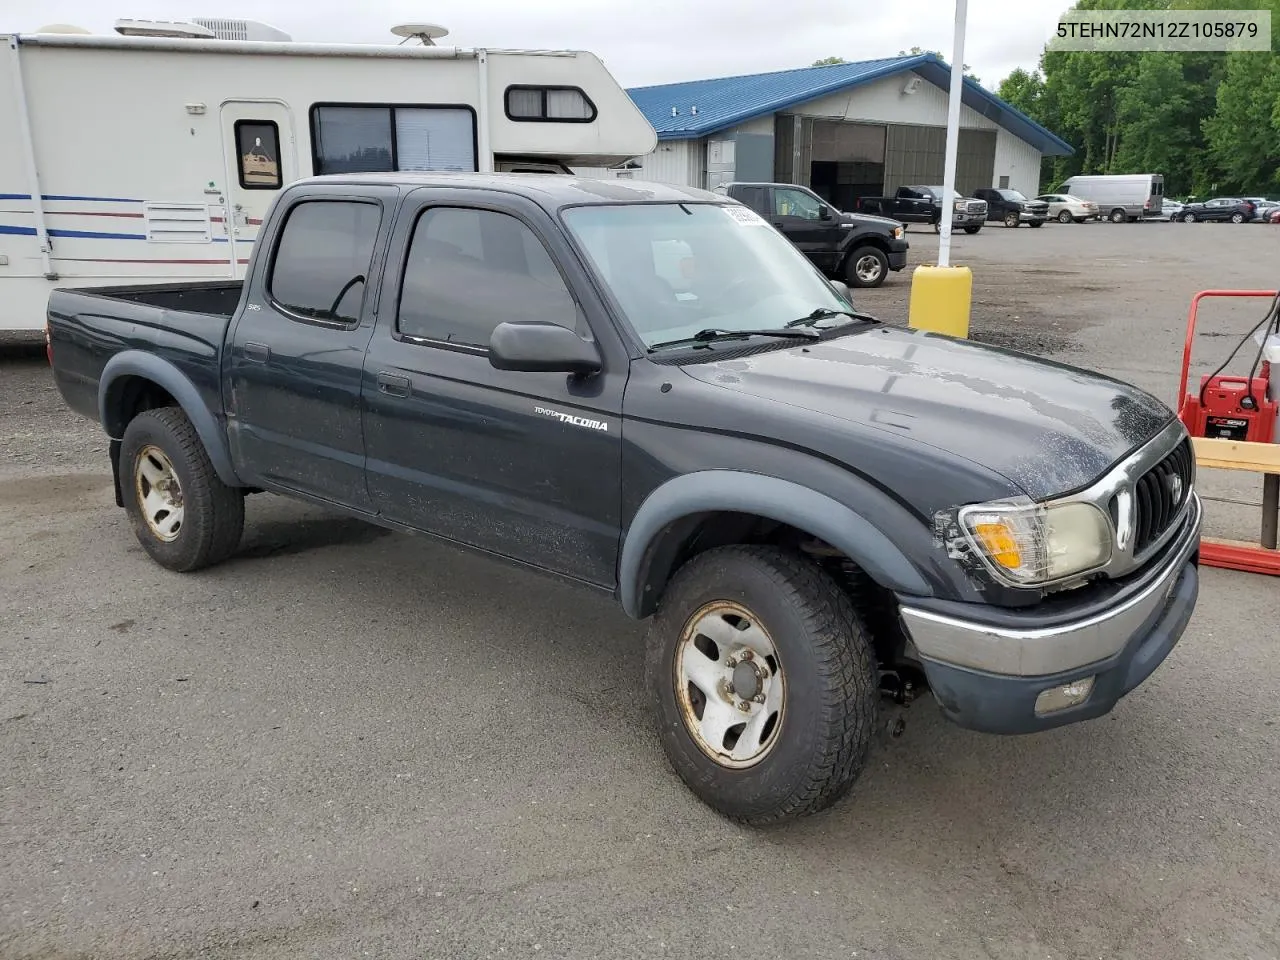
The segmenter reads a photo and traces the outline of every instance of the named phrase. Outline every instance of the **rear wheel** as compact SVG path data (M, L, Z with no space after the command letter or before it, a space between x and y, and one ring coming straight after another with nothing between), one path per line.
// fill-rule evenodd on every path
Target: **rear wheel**
M125 428L120 455L121 487L125 491L124 505L137 539L154 561L171 570L187 573L219 562L231 555L239 544L244 522L244 500L240 491L221 482L193 425L179 407L167 407L139 413Z
M1127 216L1125 212L1121 207L1111 210L1109 218L1111 223L1122 223L1127 220Z
M854 250L849 256L846 262L846 277L850 286L864 288L879 287L887 277L889 264L886 254L878 248L870 246L864 246Z
M1240 212L1237 212L1232 215L1230 219L1232 223L1243 223L1245 218Z
M1073 216L1066 210L1062 210L1059 214L1057 218L1059 222L1064 224L1073 222Z
M662 745L677 774L700 799L725 816L747 823L762 824L803 816L829 807L849 791L864 766L871 744L878 703L876 669L869 637L847 594L817 565L799 555L771 547L733 546L713 549L695 557L676 573L649 628L645 675L655 702Z

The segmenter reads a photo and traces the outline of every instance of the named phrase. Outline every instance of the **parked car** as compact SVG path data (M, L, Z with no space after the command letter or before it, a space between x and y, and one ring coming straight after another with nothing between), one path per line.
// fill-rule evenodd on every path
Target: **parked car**
M1271 213L1276 210L1280 210L1280 202L1263 199L1265 200L1253 201L1255 205L1255 210L1253 220L1256 222L1269 222L1269 218Z
M1016 227L1025 222L1033 227L1041 227L1049 215L1049 204L1040 200L1030 200L1019 191L1007 188L982 188L974 191L974 196L986 202L988 206L987 220L1001 222L1007 227Z
M1245 223L1253 219L1255 207L1253 202L1239 198L1213 198L1202 202L1185 204L1177 215L1177 219L1183 222L1212 221L1229 221L1235 223Z
M864 197L859 200L857 211L889 217L903 223L917 223L932 224L936 232L940 231L944 187L936 185L910 185L899 187L892 197ZM954 202L952 216L952 226L963 229L966 234L978 234L987 218L987 203L971 197L957 196Z
M733 182L716 187L715 191L745 204L770 222L828 276L843 279L851 286L863 288L879 287L891 273L905 269L909 246L902 223L884 217L845 213L837 210L811 190L794 184Z
M1162 202L1161 215L1167 219L1172 220L1176 218L1183 208L1184 203L1173 199L1165 198Z
M1091 201L1068 194L1044 194L1035 199L1048 204L1048 217L1063 223L1079 223L1100 218L1099 207Z
M1280 223L1280 207L1271 211L1268 215L1267 222L1273 224Z
M649 620L643 678L626 655L594 681L651 700L657 734L676 773L722 815L758 825L824 809L849 790L868 761L883 695L901 700L930 688L944 717L966 728L1004 734L1040 731L1104 715L1157 668L1181 637L1197 601L1201 511L1188 432L1167 405L1132 385L1055 362L875 321L752 209L711 192L654 183L500 174L350 174L295 180L272 200L243 281L53 290L45 329L55 384L68 405L105 429L116 498L145 554L169 571L192 572L233 556L241 539L247 494L269 490L396 530L423 533L614 597L630 617ZM127 560L103 577L150 577ZM655 244L688 256L659 266ZM524 682L520 696L537 699L548 691ZM433 615L429 604L390 617Z

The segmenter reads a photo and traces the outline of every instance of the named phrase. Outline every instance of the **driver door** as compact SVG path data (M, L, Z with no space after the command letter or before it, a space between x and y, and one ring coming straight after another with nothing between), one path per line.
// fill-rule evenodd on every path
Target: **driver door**
M834 269L840 238L840 223L833 214L830 219L822 220L822 211L826 205L817 196L797 187L773 187L769 221L782 232L796 247L818 266L824 269Z

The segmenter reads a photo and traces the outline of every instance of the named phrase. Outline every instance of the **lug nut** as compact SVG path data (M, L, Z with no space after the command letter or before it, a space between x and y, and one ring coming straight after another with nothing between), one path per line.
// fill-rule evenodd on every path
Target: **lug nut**
M736 667L739 662L735 659L731 657L726 660L726 667L731 669Z
M750 704L745 701L741 701L738 705L739 710L743 712L750 712Z
M744 650L741 656L744 661L749 661L753 659L753 651L749 649Z
M765 701L765 695L762 693L757 693L753 699L754 703L763 704Z

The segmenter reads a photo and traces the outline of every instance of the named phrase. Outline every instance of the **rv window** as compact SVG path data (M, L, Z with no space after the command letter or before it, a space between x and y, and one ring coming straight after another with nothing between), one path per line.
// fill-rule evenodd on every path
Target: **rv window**
M466 107L355 105L317 105L312 107L313 165L315 174L359 172L388 172L398 170L476 170L475 124L473 111Z
M234 125L234 134L237 148L239 183L243 189L277 190L283 185L280 164L279 137L278 125L274 122L265 120L238 120Z
M595 106L581 89L574 87L549 87L516 85L506 88L506 114L510 120L526 122L593 122L597 115Z
M352 201L311 200L300 203L289 212L275 251L268 288L271 298L280 307L298 318L353 325L359 321L375 241L380 222L380 208L377 204Z
M431 208L422 215L415 226L404 271L397 324L400 334L420 340L486 347L496 325L507 320L540 320L578 329L578 312L574 301L545 247L525 224L511 215L475 209Z

